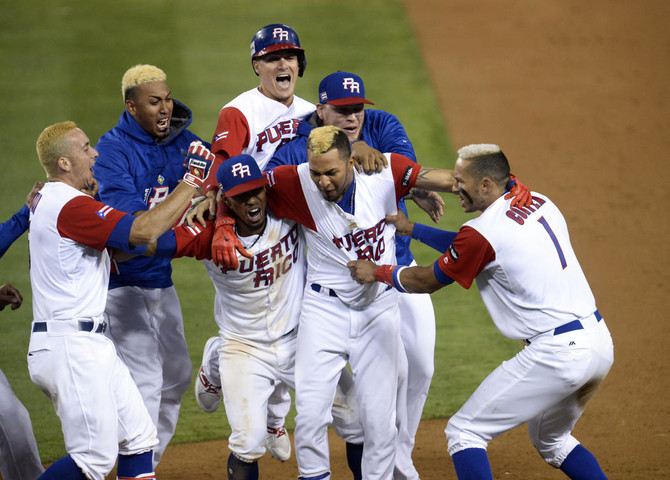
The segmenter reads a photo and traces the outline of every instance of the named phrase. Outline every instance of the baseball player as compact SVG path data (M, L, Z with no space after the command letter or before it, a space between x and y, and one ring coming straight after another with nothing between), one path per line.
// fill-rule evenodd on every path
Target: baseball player
M114 343L103 334L106 328L104 314L110 271L109 247L133 254L143 254L145 245L155 241L176 222L208 174L211 159L198 153L199 143L194 142L187 158L187 171L181 183L163 203L144 215L136 217L117 210L80 192L93 182L93 166L98 155L85 133L72 122L62 122L46 127L37 140L38 156L49 180L35 198L31 205L29 241L31 262L30 271L33 299L33 319L28 358L30 378L52 401L62 425L67 455L49 467L40 479L84 479L103 480L117 461L117 478L153 478L153 450L157 445L156 428L126 365L117 354Z
M111 275L106 310L108 333L116 345L119 354L128 366L158 431L159 444L153 454L156 467L176 428L182 396L191 383L192 367L185 338L181 308L171 277L170 259L139 256L123 263L118 272ZM140 216L161 203L172 193L185 173L183 154L198 137L187 129L192 120L191 110L173 98L163 70L151 65L137 65L124 72L121 89L126 106L116 126L101 137L96 147L100 155L95 168L100 200L117 209Z
M239 264L238 268L220 267L208 259L205 264L216 290L215 305L215 318L219 328L217 359L207 363L207 375L221 384L226 412L232 431L229 441L230 454L227 465L228 478L238 480L258 479L258 459L265 453L266 427L268 403L278 384L295 389L294 371L298 324L304 288L306 268L304 236L294 221L276 219L267 208L265 186L267 182L253 157L244 154L230 158L222 163L217 173L220 191L236 222L236 231L250 258L238 254ZM338 398L332 410L333 425L340 436L349 443L362 444L363 435L348 373L342 376ZM211 232L198 241L199 245L191 255L197 258L211 258ZM355 472L355 478L361 478L360 472Z
M24 406L14 393L4 373L0 369L0 473L5 480L32 480L38 477L44 470L40 458L29 414ZM29 208L35 196L43 186L44 182L37 182L31 189L22 208L8 220L0 224L0 259L10 247L28 228L29 222ZM8 283L0 286L0 311L11 304L11 310L15 310L21 306L23 299L18 289Z
M259 78L259 86L240 94L221 109L212 143L212 151L216 156L215 169L228 158L242 154L252 155L262 170L276 148L290 140L294 136L297 123L314 111L314 105L293 94L298 77L302 77L306 67L306 59L297 34L290 26L279 24L270 24L259 29L253 37L250 45L252 69ZM290 457L291 445L284 425L291 401L287 386L278 383L278 387L269 404L267 424L267 447L273 456L283 461ZM215 378L209 379L204 372L210 370L207 364L221 346L214 336L212 341L207 344L196 384L196 398L203 411L214 412L220 403L220 385L214 384ZM203 211L209 210L213 217L216 213L214 198L218 185L214 178L204 188L211 202L202 204ZM217 221L217 229L212 244L213 252L224 239L224 225L231 221L229 216ZM200 400L207 391L213 399L208 408ZM213 256L214 262L221 264L217 257ZM236 238L229 231L228 238ZM212 368L212 376L216 369Z
M251 155L262 170L276 149L293 138L299 122L314 112L316 106L293 94L297 79L303 75L306 67L306 59L297 34L291 27L280 24L270 24L257 31L251 41L251 62L253 70L259 78L259 86L243 93L224 106L220 112L211 150L217 157L216 168L227 158L241 154ZM284 424L292 402L285 384L279 384L269 403L266 445L272 456L283 461L290 458L291 446ZM214 412L220 403L221 395L216 373L217 368L209 363L215 362L220 344L217 337L213 337L206 345L195 387L198 404L205 412ZM229 216L217 219L217 229L212 243L213 259L216 264L226 263L221 257L220 248L226 248L227 241L235 242L236 237L232 229L233 221ZM213 217L217 211L214 200L217 183L212 179L205 188L210 201L205 202L186 219L190 224L196 215L202 220L202 213L208 210ZM348 444L348 451L353 456L360 456L362 447ZM357 149L361 157L369 155L362 145ZM230 259L236 268L237 255L233 254ZM217 216L221 217L222 206Z
M353 371L356 397L365 434L362 468L364 478L391 478L394 470L396 441L395 409L400 349L397 297L394 292L380 287L362 288L347 278L346 262L351 259L364 257L395 259L394 227L385 225L384 215L396 212L397 200L414 187L421 167L405 157L393 154L387 155L392 167L372 176L359 175L350 156L349 140L343 131L335 127L320 127L312 131L307 142L309 162L296 166L280 166L269 172L269 202L274 213L280 217L290 218L304 225L307 242L308 266L307 282L301 315L296 363L296 450L301 478L328 478L330 473L326 426L328 422L328 406L332 404L338 374L348 361ZM419 187L450 188L453 180L449 172L427 169Z
M429 293L455 282L468 289L474 279L492 319L502 334L511 339L523 339L527 347L493 371L448 423L446 430L449 452L459 479L493 479L486 451L488 442L510 429L527 422L531 441L545 461L573 479L606 479L594 456L570 434L587 403L608 373L613 362L613 343L605 322L596 307L593 295L572 248L565 220L558 208L546 196L533 192L531 205L522 208L513 206L505 192L509 177L509 163L497 144L468 145L459 150L454 172L456 183L453 188L466 212L483 212L480 216L465 223L452 242L446 236L440 250L446 252L430 267L404 267L357 261L349 263L352 277L361 283L381 281L400 291Z
M338 71L327 76L320 82L318 96L320 102L316 106L316 112L307 120L299 124L296 138L275 152L268 165L268 170L282 164L297 165L307 162L306 142L309 134L315 126L330 125L343 129L351 142L362 142L379 151L397 153L416 161L414 149L403 127L396 117L382 110L364 109L365 104L375 105L365 97L365 86L360 76L348 72ZM399 435L396 456L396 478L418 479L418 474L413 466L411 456L416 434L434 370L435 318L429 294L413 295L405 294L398 297L402 321L400 325L401 337L408 365L407 380L401 379L401 385L407 387L399 395L397 410L399 415ZM412 198L437 221L442 213L443 200L434 192L422 191ZM398 265L416 264L409 249L409 237L396 236L396 261ZM407 212L403 197L397 205L401 212Z

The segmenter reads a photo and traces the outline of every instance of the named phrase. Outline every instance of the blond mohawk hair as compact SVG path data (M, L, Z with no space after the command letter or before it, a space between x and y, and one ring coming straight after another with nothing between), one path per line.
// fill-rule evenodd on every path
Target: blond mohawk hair
M132 93L133 89L145 83L161 81L165 82L167 79L165 72L161 69L155 66L147 64L139 64L132 67L126 71L122 78L121 87L124 103Z
M64 121L49 126L44 129L39 136L36 142L36 148L39 160L45 172L48 179L55 177L58 171L57 165L58 159L62 156L70 156L70 144L66 141L65 136L71 131L78 128L73 121Z
M348 138L343 130L334 126L323 126L312 129L307 141L307 149L308 153L314 156L320 156L335 148L340 152L340 158L344 159L349 158L351 152Z

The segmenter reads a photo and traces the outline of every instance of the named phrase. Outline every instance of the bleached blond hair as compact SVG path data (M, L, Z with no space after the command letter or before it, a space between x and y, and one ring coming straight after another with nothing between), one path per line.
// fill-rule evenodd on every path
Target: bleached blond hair
M468 161L467 170L473 178L477 181L487 177L497 184L501 185L505 184L509 179L510 171L509 162L499 146L495 144L473 144L462 147L458 151L459 159Z
M64 138L68 133L77 128L78 128L74 121L64 121L46 127L39 136L36 143L36 148L39 160L48 178L54 178L58 172L57 164L60 157L66 157L70 155L71 144Z
M307 152L314 156L320 156L335 148L339 150L340 154L340 158L348 159L351 153L350 144L346 133L340 128L333 126L325 126L314 128L311 132L307 141Z
M122 78L121 87L124 102L131 97L134 89L140 85L145 83L152 82L161 81L165 82L167 79L165 72L161 69L155 66L147 64L139 64L132 67L126 71Z

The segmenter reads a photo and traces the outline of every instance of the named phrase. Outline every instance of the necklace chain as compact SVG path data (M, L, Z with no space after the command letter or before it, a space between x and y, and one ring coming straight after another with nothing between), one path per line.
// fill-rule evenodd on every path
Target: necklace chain
M261 232L257 234L256 238L251 245L243 247L246 249L251 249L260 239L263 235L266 227L267 225L267 218L266 221ZM239 237L237 226L237 224L236 223L234 227L235 229L235 234Z
M354 213L354 200L356 189L356 183L354 177L353 188L351 193L350 206L350 213L345 212L339 205L333 204L334 207L339 215L346 220L348 223L347 228L351 231L357 230L358 226L355 220Z

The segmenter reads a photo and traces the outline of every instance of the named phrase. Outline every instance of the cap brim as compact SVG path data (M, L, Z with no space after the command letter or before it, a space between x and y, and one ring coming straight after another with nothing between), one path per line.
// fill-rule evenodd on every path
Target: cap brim
M294 44L286 43L278 43L280 44L275 44L267 47L256 53L252 58L256 59L272 52L282 50L291 50L304 51L304 49Z
M336 106L354 105L359 104L367 104L374 105L374 103L365 99L361 97L348 97L344 98L332 100L325 102L325 103Z
M240 184L233 187L228 190L224 191L224 195L229 198L267 185L267 179L264 175L263 177Z

